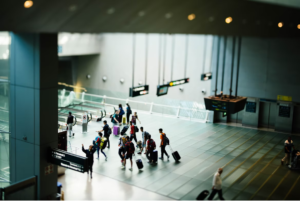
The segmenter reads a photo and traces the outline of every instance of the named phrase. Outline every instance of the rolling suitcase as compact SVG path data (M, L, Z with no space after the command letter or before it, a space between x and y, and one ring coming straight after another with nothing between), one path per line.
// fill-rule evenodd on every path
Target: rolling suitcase
M126 119L125 115L122 119L122 123L125 124L126 124Z
M176 162L180 160L181 158L178 152L177 151L173 151L170 145L169 146L172 153L172 155L174 159Z
M157 150L153 150L152 159L154 163L156 163L158 159L158 151Z
M196 200L203 200L209 195L209 191L207 190L202 191L197 197Z
M119 136L119 126L114 126L113 129L113 134L117 136L118 134Z
M129 128L129 126L124 126L121 132L121 135L124 135Z
M141 159L137 159L136 162L138 169L142 169L143 168L143 164Z

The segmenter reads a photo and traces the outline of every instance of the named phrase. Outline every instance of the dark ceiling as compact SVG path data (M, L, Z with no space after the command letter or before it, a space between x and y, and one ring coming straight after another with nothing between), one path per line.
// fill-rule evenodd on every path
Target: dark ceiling
M0 8L0 30L6 31L25 32L80 32L89 33L112 32L166 33L214 34L226 35L262 36L269 37L296 37L300 36L300 30L296 28L300 21L300 14L299 9L261 3L243 0L33 0L34 4L31 8L25 9L23 5L25 0L2 0ZM230 16L234 19L231 24L225 24L225 18ZM191 21L187 20L187 16L192 13L196 15L195 19ZM284 27L278 28L278 22L284 22Z

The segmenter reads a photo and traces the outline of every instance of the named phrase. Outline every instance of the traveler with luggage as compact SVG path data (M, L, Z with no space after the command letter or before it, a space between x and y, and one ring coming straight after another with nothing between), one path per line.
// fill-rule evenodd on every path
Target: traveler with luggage
M142 127L140 127L140 130L142 134L142 144L141 151L137 154L141 154L142 153L144 148L146 147L146 143L147 139L150 134L142 129L144 128ZM146 155L146 152L145 153Z
M123 156L125 157L124 162L124 166L121 168L125 169L126 165L126 160L129 159L130 159L131 164L131 168L128 169L131 170L132 170L133 165L132 160L132 155L134 154L135 148L132 142L130 141L128 136L126 137L127 141L125 145L125 150L126 154Z
M220 177L223 171L222 167L221 169L220 167L217 172L215 174L213 180L213 184L212 191L208 199L208 200L212 200L217 192L219 196L220 201L221 200L224 200L222 193L222 186L221 188L222 182L221 177Z
M102 133L100 132L98 132L98 136L96 136L94 141L93 142L95 149L96 147L97 153L97 157L98 155L97 159L99 159L99 153L101 140L100 133L102 136Z
M160 145L161 149L161 157L159 159L163 160L163 156L165 153L168 159L169 159L169 156L165 149L167 147L165 146L169 144L169 142L168 138L167 138L165 133L163 133L163 129L161 127L159 130L160 135L161 133L160 137L161 141Z
M122 104L119 104L119 119L118 120L120 124L122 124L122 120L123 116L125 113L125 111L123 109Z
M114 111L116 112L109 117L111 117L112 127L113 129L113 127L118 125L119 123L118 119L119 115L119 111L117 110Z
M134 116L133 114L131 122L132 122L134 126L135 125L137 124L136 121L137 119L141 125L140 119L139 121L137 113L138 112L134 112Z
M292 151L292 147L294 150L294 145L292 139L291 141L291 137L288 137L288 138L285 142L284 144L285 156L281 161L281 165L285 164L284 163L285 160L286 165L288 165L290 161L290 156Z
M92 173L93 169L92 171L94 160L94 156L93 156L96 150L95 147L94 149L92 144L91 146L90 144L89 149L84 149L84 145L82 143L82 150L86 155L86 156L88 159L88 169L87 173L88 175L90 170L90 178L92 178Z
M69 134L69 137L73 136L72 135L72 130L74 119L74 117L70 111L69 114L69 115L67 119L67 126ZM73 135L74 137L74 132Z
M99 131L99 135L101 139L100 142L100 148L101 152L105 157L106 161L107 160L107 156L106 155L103 151L106 147L109 140L108 141L107 137L102 137L102 133L100 132Z
M118 144L119 148L119 157L120 155L122 166L124 162L125 146L125 145L127 141L126 135L122 135L119 140L119 146Z
M127 102L126 105L127 106L126 109L126 120L127 118L126 122L128 122L125 124L129 125L130 116L132 113L132 111L130 106Z
M149 159L148 163L152 164L155 163L155 160L153 151L155 150L156 146L155 142L152 138L151 140L151 135L149 135L148 138L146 149L146 154L148 161ZM156 159L157 161L157 158Z
M110 142L109 138L112 132L112 131L108 125L106 120L104 120L103 123L104 123L103 130L99 131L96 132L104 132L104 136L107 140L108 146L109 149L110 147Z
M136 126L133 125L132 121L130 121L130 140L131 142L133 138L137 144L136 131Z

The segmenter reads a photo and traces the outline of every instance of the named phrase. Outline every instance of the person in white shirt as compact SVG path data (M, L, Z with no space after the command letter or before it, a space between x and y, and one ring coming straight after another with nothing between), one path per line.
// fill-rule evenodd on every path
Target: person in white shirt
M290 157L292 150L293 147L294 149L293 140L292 142L291 137L288 137L288 141L287 139L284 144L285 156L281 161L281 165L283 165L285 161L286 165L288 165L290 161Z
M213 184L212 191L208 199L208 200L212 200L217 192L219 196L220 201L221 200L224 200L222 193L222 189L221 184L222 186L222 181L220 177L221 173L222 175L223 169L221 168L219 168L217 172L215 174L213 180Z

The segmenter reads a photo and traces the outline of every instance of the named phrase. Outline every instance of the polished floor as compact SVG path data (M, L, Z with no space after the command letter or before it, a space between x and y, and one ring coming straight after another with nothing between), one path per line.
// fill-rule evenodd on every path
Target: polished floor
M104 149L108 157L107 162L101 154L99 160L95 159L94 168L95 180L90 181L85 174L70 171L66 171L66 175L58 179L64 183L65 199L70 200L82 199L91 200L109 200L108 196L104 198L95 196L91 188L101 189L105 186L105 190L114 191L115 187L109 187L113 179L119 186L116 191L121 190L130 195L114 194L113 200L149 200L163 200L167 198L179 200L194 200L201 191L211 189L213 175L219 167L223 167L224 171L222 175L223 185L223 195L226 200L299 200L300 172L290 170L285 166L280 166L280 161L283 156L283 144L288 135L280 133L263 131L239 127L229 126L218 124L206 124L146 114L138 114L142 124L137 127L143 126L146 131L150 133L158 145L159 137L158 129L162 127L170 140L172 148L180 153L182 160L177 164L171 156L169 160L160 161L154 166L148 164L144 154L135 157L143 159L144 169L140 172L134 162L132 171L128 170L129 166L128 162L125 170L121 170L121 164L118 152L118 136L111 136L111 149ZM69 151L80 155L84 155L81 151L81 144L84 144L86 148L90 145L97 134L95 131L101 129L102 123L91 122L88 127L88 133L81 133L81 126L74 127L75 137L70 139ZM296 146L300 141L299 136L292 136ZM78 181L78 191L74 191L74 185ZM137 138L141 141L141 134L138 132ZM172 152L167 148L168 154ZM77 195L80 191L82 195Z

